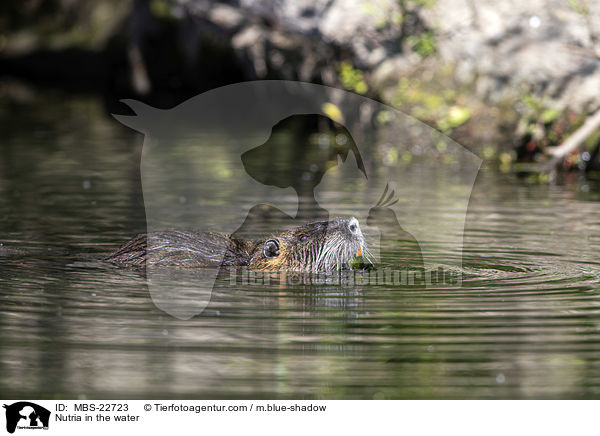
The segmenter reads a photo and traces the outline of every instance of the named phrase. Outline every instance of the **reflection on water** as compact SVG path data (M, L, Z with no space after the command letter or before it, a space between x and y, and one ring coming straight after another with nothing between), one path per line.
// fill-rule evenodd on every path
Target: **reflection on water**
M158 310L150 298L143 273L102 263L101 257L146 226L139 172L141 137L109 119L94 99L66 100L61 96L47 96L31 105L2 109L3 142L0 152L0 390L5 398L100 398L135 397L176 398L557 398L598 397L600 393L600 299L598 294L600 234L598 186L581 180L562 186L533 186L483 170L475 186L467 218L462 287L423 289L414 286L305 284L232 285L227 277L220 281L203 315L180 321ZM439 201L439 219L453 219L452 205ZM215 195L214 201L237 201L229 197Z

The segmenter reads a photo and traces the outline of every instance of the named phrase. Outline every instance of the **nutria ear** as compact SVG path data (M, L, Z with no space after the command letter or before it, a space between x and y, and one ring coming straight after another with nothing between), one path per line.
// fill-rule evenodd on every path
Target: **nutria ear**
M277 257L280 255L279 246L279 241L276 239L270 239L265 242L265 244L263 250L264 256L269 259Z

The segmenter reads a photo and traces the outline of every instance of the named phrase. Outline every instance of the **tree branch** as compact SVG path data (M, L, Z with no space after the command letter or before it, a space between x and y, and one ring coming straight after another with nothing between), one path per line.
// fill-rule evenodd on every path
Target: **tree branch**
M548 172L554 170L570 152L577 149L594 131L600 128L600 110L598 110L588 118L583 125L579 128L561 144L555 147L549 148L547 151L552 157L546 162L541 165L541 172Z

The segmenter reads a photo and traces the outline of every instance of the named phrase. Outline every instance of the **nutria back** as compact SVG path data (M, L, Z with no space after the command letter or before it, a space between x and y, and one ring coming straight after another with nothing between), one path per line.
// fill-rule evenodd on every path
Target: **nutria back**
M225 234L209 232L200 232L169 230L165 231L139 234L122 246L116 251L104 259L110 262L136 266L159 265L186 268L217 266L224 263L230 265L246 265L251 257L252 242L234 239Z

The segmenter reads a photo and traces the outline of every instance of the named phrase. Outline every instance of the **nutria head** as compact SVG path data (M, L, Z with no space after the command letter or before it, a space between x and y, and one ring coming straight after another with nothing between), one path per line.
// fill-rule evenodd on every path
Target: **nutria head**
M365 240L356 218L338 218L333 220L315 222L300 226L268 239L256 249L250 262L250 268L258 270L271 271L287 270L292 271L321 272L348 269L350 260L360 252L367 256Z

